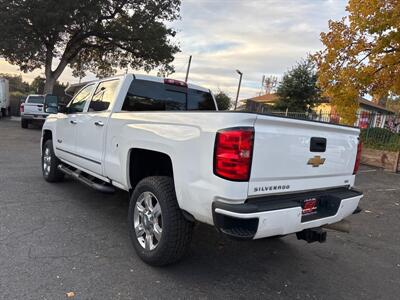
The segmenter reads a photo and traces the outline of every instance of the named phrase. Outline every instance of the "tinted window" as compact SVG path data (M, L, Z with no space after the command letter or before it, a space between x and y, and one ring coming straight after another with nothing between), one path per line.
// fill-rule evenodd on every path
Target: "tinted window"
M68 112L71 113L83 112L86 103L89 99L92 92L94 88L93 84L84 88L80 91L79 91L68 105Z
M109 109L111 103L114 101L115 97L115 93L119 83L119 80L108 80L110 81L101 82L97 87L89 106L89 111L105 111Z
M39 104L43 104L44 102L44 97L42 96L29 96L28 99L27 103Z
M134 80L131 85L127 94L122 110L131 111L155 111L186 110L186 95L183 88L175 88L167 89L165 85L162 83L140 80Z
M211 94L183 87L175 86L162 83L142 80L134 80L130 87L123 105L122 110L129 111L163 111L186 110L215 110L215 106Z
M188 96L188 110L215 110L215 104L213 99L211 93L197 90L189 89Z

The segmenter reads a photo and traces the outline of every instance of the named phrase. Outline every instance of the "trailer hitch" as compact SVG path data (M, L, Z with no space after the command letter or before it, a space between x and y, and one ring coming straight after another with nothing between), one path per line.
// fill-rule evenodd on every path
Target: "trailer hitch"
M322 243L326 241L327 233L326 231L322 230L322 228L318 227L316 228L314 228L306 229L300 232L297 232L296 235L298 240L304 240L308 242L308 243L317 242Z

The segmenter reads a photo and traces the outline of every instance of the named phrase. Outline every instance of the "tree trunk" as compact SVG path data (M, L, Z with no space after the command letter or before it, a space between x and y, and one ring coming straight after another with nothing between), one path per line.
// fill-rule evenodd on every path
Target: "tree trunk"
M63 72L70 61L78 54L81 49L80 47L76 47L71 50L71 47L67 46L62 56L58 65L54 71L52 69L53 56L54 44L47 49L46 55L45 68L45 73L46 79L44 89L44 94L52 94L56 82Z
M52 94L53 92L54 87L56 80L55 76L52 74L48 74L48 76L46 76L45 84L44 89L44 94Z

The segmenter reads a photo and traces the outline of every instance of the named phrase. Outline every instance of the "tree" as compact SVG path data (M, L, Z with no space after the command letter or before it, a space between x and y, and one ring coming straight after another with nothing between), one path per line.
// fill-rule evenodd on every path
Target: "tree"
M319 100L320 92L316 85L317 77L314 64L311 60L307 59L300 62L290 70L284 74L282 81L278 84L277 93L279 99L275 106L276 109L281 110L287 110L294 112L304 112L315 105Z
M270 94L274 92L278 84L278 77L276 76L270 75L272 76L267 76L263 78L263 88L266 94Z
M41 94L46 94L45 91L45 78L38 76L34 78L34 79L30 85L30 89L32 93ZM68 86L63 84L58 81L56 81L53 88L52 94L55 95L59 96L59 98L65 98L65 88Z
M388 97L386 103L386 107L394 111L398 114L400 114L400 96L396 96L392 95Z
M320 34L325 49L315 54L319 74L318 85L322 88L324 95L330 98L337 111L345 123L354 124L358 103L358 98L364 94L371 94L375 101L391 93L400 95L400 0L376 0L372 1L358 0L350 0L346 9L350 15L338 21L329 21L329 32Z
M51 93L56 81L68 65L72 68L75 76L84 76L86 71L91 71L102 77L115 73L116 68L125 68L129 66L135 69L142 68L146 71L159 67L168 70L174 69L169 65L173 60L173 55L179 51L179 47L171 42L171 38L175 36L175 31L164 24L179 19L180 0L70 0L66 1L46 0L0 0L0 53L9 63L17 65L25 72L44 67L46 80L45 87L45 93Z
M218 107L219 110L228 110L232 107L232 103L231 99L227 94L220 90L219 90L215 97Z
M38 76L37 77L36 76L30 85L31 89L31 90L33 93L40 94L44 93L45 82L45 78Z

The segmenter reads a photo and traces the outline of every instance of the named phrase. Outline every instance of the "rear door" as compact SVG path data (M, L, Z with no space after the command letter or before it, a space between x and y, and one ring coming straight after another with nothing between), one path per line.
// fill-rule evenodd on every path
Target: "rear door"
M319 189L353 184L354 180L353 172L357 150L359 130L354 128L271 116L264 116L258 115L255 124L255 136L252 166L248 194L252 196L266 194L288 193L292 192Z
M102 164L105 139L107 125L113 104L116 98L117 91L121 80L118 78L100 82L96 88L87 109L81 114L77 115L77 132L76 151L80 154L79 165L97 174L102 175L103 173L103 168Z

